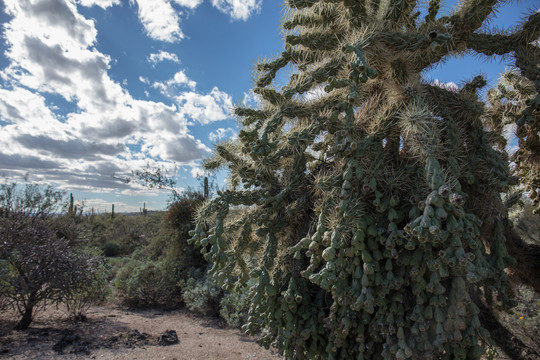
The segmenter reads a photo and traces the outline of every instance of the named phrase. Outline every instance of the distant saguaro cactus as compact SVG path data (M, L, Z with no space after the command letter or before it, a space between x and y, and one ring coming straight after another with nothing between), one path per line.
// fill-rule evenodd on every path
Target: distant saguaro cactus
M146 208L146 202L143 203L143 208L141 208L140 213L141 211L141 215L146 216L148 212Z
M220 144L204 166L209 170L225 166L230 171L229 188L210 200L200 209L191 240L201 245L212 265L211 272L226 287L253 277L260 279L253 289L247 331L263 326L263 345L276 344L288 359L479 359L484 351L481 344L489 335L479 322L479 309L469 295L500 300L505 307L512 304L504 268L513 263L505 248L504 228L508 226L506 209L499 198L511 182L506 153L494 149L494 135L486 131L482 122L485 109L476 92L487 84L479 75L458 90L425 82L420 73L444 59L469 52L514 56L516 68L534 83L533 100L521 113L524 123L531 123L538 106L540 49L533 43L540 35L540 13L534 14L512 34L484 33L479 30L499 1L464 0L450 16L438 16L439 0L432 0L422 13L416 1L288 0L289 10L282 27L287 31L285 50L277 60L259 63L254 91L263 101L259 108L236 108L236 114L243 119L239 139ZM278 72L287 67L292 73L288 84L280 89L271 86Z
M68 211L68 214L73 214L77 212L75 211L74 210L74 200L73 195L74 194L70 193L70 199Z

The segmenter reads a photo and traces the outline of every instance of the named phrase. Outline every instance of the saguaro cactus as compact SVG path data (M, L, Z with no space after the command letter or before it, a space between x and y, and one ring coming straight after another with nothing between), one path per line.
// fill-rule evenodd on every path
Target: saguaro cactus
M263 345L276 344L287 358L310 359L478 359L483 352L482 343L489 335L481 325L471 294L510 305L511 301L504 268L513 262L505 248L506 211L499 196L511 182L505 153L494 148L493 138L483 126L484 106L476 92L487 83L480 75L457 90L437 86L422 79L421 72L448 57L471 51L487 55L514 54L516 68L534 82L535 102L538 98L539 48L532 43L540 33L540 14L533 14L514 34L484 34L478 30L493 11L498 1L464 0L451 16L438 16L439 1L431 0L425 12L419 12L416 1L288 0L289 11L282 26L287 33L285 50L278 59L257 64L258 73L254 90L263 100L260 108L236 108L243 125L238 140L220 144L205 165L208 170L226 166L230 171L229 187L201 207L192 237L212 264L211 273L227 287L255 276L260 280L251 290L253 297L247 331L263 326ZM293 72L287 85L279 89L271 86L278 72L286 67ZM533 102L522 114L526 123L537 108Z
M68 214L72 214L76 213L76 210L74 210L74 200L73 195L74 194L70 193L70 200L68 210Z

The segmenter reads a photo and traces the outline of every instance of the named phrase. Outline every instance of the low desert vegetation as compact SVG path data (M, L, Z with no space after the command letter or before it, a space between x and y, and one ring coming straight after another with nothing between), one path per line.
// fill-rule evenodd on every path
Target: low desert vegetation
M22 186L7 183L0 185L0 274L0 296L2 303L15 309L20 315L20 320L17 325L16 329L25 329L29 327L36 311L48 304L67 303L76 316L81 316L86 303L91 302L94 295L93 287L101 288L103 283L99 282L98 259L76 247L78 232L74 223L57 217L63 203L63 194L50 187L43 188L33 184Z

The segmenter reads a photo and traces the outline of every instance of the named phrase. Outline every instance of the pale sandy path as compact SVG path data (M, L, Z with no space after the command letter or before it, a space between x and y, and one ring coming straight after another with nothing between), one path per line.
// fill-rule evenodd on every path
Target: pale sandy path
M51 311L38 317L30 330L23 332L12 331L0 337L0 358L19 359L87 359L152 360L156 359L197 360L209 359L224 360L240 360L244 359L269 360L283 359L274 351L266 350L258 345L253 338L244 335L236 329L224 328L218 320L198 317L185 311L162 312L155 310L132 312L112 307L95 307L88 312L89 322L75 324L65 320L65 314ZM61 337L61 329L68 329L80 337L79 343L85 340L89 342L88 348L91 354L69 354L73 346L67 346L62 356L51 349ZM180 341L178 345L163 346L156 345L156 338L167 330L175 330ZM150 336L145 345L135 344L130 348L125 342L126 334L135 329ZM98 344L111 343L113 348L105 348ZM118 342L109 342L114 335L120 338Z

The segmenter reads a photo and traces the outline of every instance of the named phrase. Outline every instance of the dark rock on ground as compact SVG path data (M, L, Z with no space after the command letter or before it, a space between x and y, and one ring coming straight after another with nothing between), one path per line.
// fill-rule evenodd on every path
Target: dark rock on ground
M166 330L163 334L159 336L158 341L158 345L162 346L166 346L175 344L179 343L179 340L177 334L175 330Z

